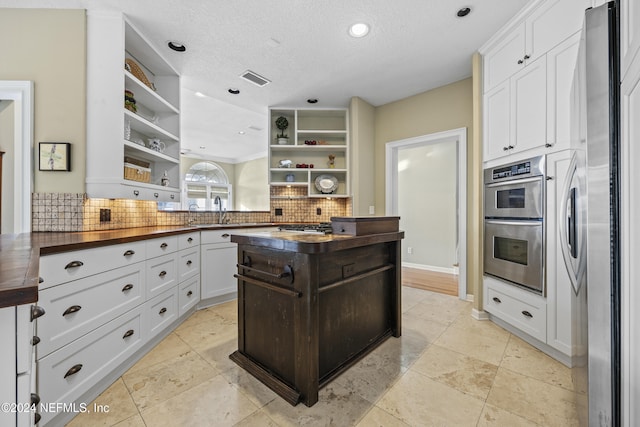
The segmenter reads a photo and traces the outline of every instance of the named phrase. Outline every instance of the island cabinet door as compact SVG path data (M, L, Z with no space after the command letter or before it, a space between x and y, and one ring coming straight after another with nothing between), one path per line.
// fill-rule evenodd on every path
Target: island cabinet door
M290 389L292 397L286 399L294 404L298 403L297 399L305 399L305 403L317 401L318 378L317 339L317 283L315 277L309 274L312 269L317 272L318 267L310 264L309 255L239 244L238 251L238 260L241 265L238 269L238 295L239 333L238 350L243 356L265 368Z

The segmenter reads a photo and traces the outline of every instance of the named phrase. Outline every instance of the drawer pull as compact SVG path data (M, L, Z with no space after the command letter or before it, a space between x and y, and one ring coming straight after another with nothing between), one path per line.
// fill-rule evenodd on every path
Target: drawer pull
M79 261L73 261L69 263L64 267L66 271L66 269L75 268L83 266L83 262Z
M31 307L31 321L32 321L40 317L45 314L45 309L39 306L35 305Z
M125 292L130 290L134 288L133 284L127 284L122 288L122 292Z
M170 197L172 200L175 199L175 195L173 194L171 194Z
M139 190L134 190L133 193L136 197L137 196L140 194Z
M509 149L509 148L505 146L504 148L503 146L503 151L508 151Z
M157 193L154 193L154 197L158 198L159 197L159 193L155 192Z
M163 272L162 270L159 274L159 277L164 278L162 277L166 276L167 272L163 270Z
M33 346L34 346L40 343L41 339L37 336L33 336L32 340L31 342Z
M527 317L532 318L533 318L533 315L529 312L525 310L521 312L523 313L522 314Z
M164 314L167 310L166 307L163 307L159 312L160 315Z
M168 244L166 243L162 243L160 246L160 248L164 249L168 247Z
M36 393L31 393L30 399L32 405L38 405L40 402L40 398L38 394Z
M78 305L73 305L66 309L62 315L65 316L80 311L82 307Z
M64 378L66 378L75 374L76 374L82 369L83 365L81 364L77 364L68 370L64 376Z
M188 243L192 243L193 242L193 238L189 237L187 240Z
M34 424L37 425L41 419L41 415L39 413L35 413L34 416Z
M517 64L520 65L524 63L524 61L525 60L521 59L517 61Z
M128 250L122 255L126 257L127 256L131 256L135 254L135 251L131 250Z
M40 284L44 282L44 279L41 277L39 277L39 282L38 283Z
M514 149L514 146L513 145L509 145L508 148L508 149L512 150L510 149Z
M188 291L186 295L189 297L190 297L194 294L193 293L192 291Z
M492 297L493 301L497 303L501 303L501 300L497 297L493 297L493 299Z
M226 233L225 233L220 237L227 238L231 235L230 234Z
M134 330L131 329L129 330L123 335L123 339L125 339L133 335L134 335Z
M189 259L186 263L187 266L190 266L192 263L191 259L190 261Z

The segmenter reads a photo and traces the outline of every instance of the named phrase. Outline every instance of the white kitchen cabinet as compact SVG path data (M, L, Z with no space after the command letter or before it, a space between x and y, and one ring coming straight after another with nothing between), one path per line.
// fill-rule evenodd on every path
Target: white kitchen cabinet
M577 32L547 53L547 86L546 123L547 127L546 134L546 146L554 150L568 149L570 145L570 132L571 90L576 63L581 32Z
M177 287L169 289L153 298L145 304L145 309L147 313L147 335L149 339L155 336L174 322L178 317L178 296Z
M546 137L546 58L542 57L484 95L484 157L485 161L545 145Z
M545 55L551 49L580 29L582 25L583 8L576 6L575 0L545 0L532 3L517 16L513 18L511 23L479 50L483 54L484 68L483 92L489 92L496 86Z
M622 0L619 2L620 8L620 44L621 66L621 74L623 81L635 59L639 56L640 46L640 3L636 0Z
M0 377L3 379L0 382L0 403L17 403L16 387L17 382L16 359L17 355L16 342L16 307L0 308L0 323L3 327L0 329L2 344L0 347ZM12 427L17 425L17 421L16 414L8 411L0 411L0 425Z
M237 292L237 281L233 276L237 271L237 244L230 242L231 234L241 232L241 230L218 230L214 231L203 231L201 234L201 299L205 300L210 298L219 297L226 295L235 295Z
M193 307L195 307L200 300L200 274L192 277L179 284L178 303L178 314L180 318Z
M269 181L271 186L300 186L306 188L308 197L350 197L349 178L349 122L347 109L270 109L269 151ZM321 175L327 175L338 185L333 191L325 193L320 192L314 183ZM279 117L285 117L290 125L285 132L288 138L285 144L280 144L277 137L281 132L274 124ZM283 167L282 160L291 161L291 167ZM334 156L333 165L329 165L329 155Z
M179 185L180 181L179 163L180 143L180 77L161 52L157 51L122 13L107 11L87 11L87 143L86 190L89 197L120 198L178 202L180 197ZM149 173L125 175L125 163L148 167ZM134 94L136 112L125 108L125 90ZM154 148L150 142L153 138L163 143ZM125 60L134 61L135 65L128 64L130 70L125 70ZM166 170L169 180L164 186L162 180ZM138 69L149 81L143 81Z
M147 294L147 298L152 298L161 293L171 288L175 287L178 283L178 276L177 253L172 253L158 257L149 259L146 262Z

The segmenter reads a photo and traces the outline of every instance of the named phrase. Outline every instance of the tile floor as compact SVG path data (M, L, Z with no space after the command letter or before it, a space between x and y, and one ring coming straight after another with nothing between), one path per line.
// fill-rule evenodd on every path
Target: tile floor
M321 390L319 403L310 408L303 405L291 406L228 359L228 355L237 348L237 317L235 301L199 311L188 319L96 399L96 403L110 406L110 412L101 414L80 414L69 426L241 426L245 427L314 426L569 426L578 425L575 402L584 403L584 390L574 389L569 369L489 321L479 322L470 317L471 305L454 297L403 286L403 333L401 338L391 338L353 367Z

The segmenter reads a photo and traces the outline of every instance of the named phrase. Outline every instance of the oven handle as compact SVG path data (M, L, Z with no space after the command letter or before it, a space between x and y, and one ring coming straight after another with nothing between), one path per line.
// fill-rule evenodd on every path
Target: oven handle
M542 221L520 220L509 220L489 219L485 219L485 223L488 224L504 225L517 226L525 225L530 226L542 226Z
M509 181L504 181L492 183L488 183L484 185L489 188L495 187L498 187L508 185L521 184L540 181L543 177L544 176L541 175L529 178L517 179Z

